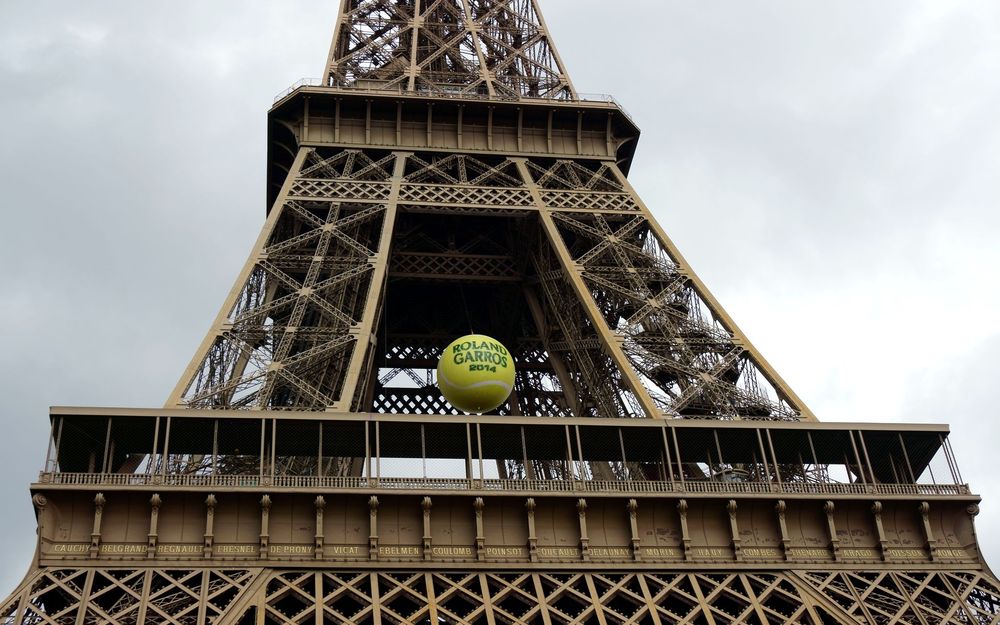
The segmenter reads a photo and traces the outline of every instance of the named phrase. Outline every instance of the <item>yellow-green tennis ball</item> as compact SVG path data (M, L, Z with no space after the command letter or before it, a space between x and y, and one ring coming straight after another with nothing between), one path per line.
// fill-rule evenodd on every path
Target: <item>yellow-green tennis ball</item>
M484 413L495 409L505 402L512 391L515 374L513 358L506 348L498 341L488 336L475 334L464 336L455 340L444 350L437 368L438 385L445 398L455 407L467 413Z

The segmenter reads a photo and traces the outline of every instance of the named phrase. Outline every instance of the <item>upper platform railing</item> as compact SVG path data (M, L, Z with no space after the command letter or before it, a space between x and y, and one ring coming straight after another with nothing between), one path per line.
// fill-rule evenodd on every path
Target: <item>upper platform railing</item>
M909 496L964 496L972 494L967 484L924 484L783 482L694 481L602 480L463 479L459 478L382 478L315 476L195 475L41 472L38 484L49 486L118 487L156 487L248 489L334 490L447 491L549 493L662 494L774 495Z
M408 91L401 88L391 89L360 85L328 87L321 78L313 78L303 77L274 96L273 102L277 103L299 90L306 88L321 88L325 87L341 92L355 92L374 95L431 97L445 99L508 102L569 103L579 102L586 103L601 103L613 105L619 109L629 120L634 121L633 117L621 103L609 94L578 93L576 98L549 99L473 93L462 91Z

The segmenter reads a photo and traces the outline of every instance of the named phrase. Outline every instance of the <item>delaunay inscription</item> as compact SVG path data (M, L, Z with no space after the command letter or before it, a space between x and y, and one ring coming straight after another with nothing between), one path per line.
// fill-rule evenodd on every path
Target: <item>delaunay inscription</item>
M590 556L598 558L631 558L631 551L627 548L611 547L607 548L601 547L594 547L589 550Z

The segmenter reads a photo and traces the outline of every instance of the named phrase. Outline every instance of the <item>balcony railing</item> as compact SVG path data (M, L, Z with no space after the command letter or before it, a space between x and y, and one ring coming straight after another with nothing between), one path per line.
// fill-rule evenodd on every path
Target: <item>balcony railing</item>
M41 472L38 483L45 485L110 487L121 486L137 486L258 489L265 488L349 490L486 491L544 492L559 493L591 492L667 494L671 493L734 494L878 495L924 496L959 496L971 494L967 484L890 484L787 482L703 481L536 480L499 479L324 477L314 476L203 475L195 474L169 475Z
M388 89L375 86L357 85L339 86L335 88L349 92L357 92L375 95L421 95L432 96L436 98L448 98L468 100L485 100L515 102L525 100L558 102L556 103L571 102L606 103L617 107L629 120L633 120L631 114L612 96L608 94L577 93L575 98L568 98L550 99L480 94L461 91L409 91L400 87ZM326 86L321 78L302 78L274 96L274 103L278 102L301 88Z

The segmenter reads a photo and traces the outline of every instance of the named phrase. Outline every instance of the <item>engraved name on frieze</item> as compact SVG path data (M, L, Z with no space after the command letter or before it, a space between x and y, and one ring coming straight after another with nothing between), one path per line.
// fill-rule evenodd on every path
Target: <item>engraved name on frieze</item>
M84 554L89 551L90 545L88 544L68 544L61 543L57 544L52 544L50 551L51 553L66 554Z
M589 551L590 555L597 558L613 558L630 559L632 555L628 548L620 547L591 547Z
M674 558L681 557L683 554L679 548L667 547L647 547L643 549L643 555L655 558Z
M563 547L538 547L538 554L543 557L557 557L561 558L566 557L580 557L580 549Z
M100 553L103 555L119 555L144 554L146 553L146 545L128 544L102 544L100 547Z
M830 558L830 550L818 548L803 548L795 547L792 552L795 557L804 558Z
M378 550L379 557L384 556L390 557L394 556L399 557L413 557L421 555L421 548L413 546L380 546Z
M753 558L777 558L781 557L781 553L777 548L765 547L743 547L741 550L743 556Z
M277 545L271 544L269 548L269 553L272 555L293 555L298 556L309 555L313 555L315 551L315 547L312 545Z
M326 544L323 549L325 556L363 556L362 547L361 546L331 545Z
M223 555L256 555L258 551L258 545L247 544L245 545L216 545L214 549L216 554Z
M435 546L432 550L433 556L448 557L471 557L473 553L472 547L454 546Z
M940 548L935 551L939 557L968 559L970 557L967 551L963 549Z
M526 549L522 547L511 546L507 547L501 546L488 546L486 549L486 556L492 558L526 558L528 554Z
M203 545L199 544L188 545L182 544L159 544L157 547L157 555L201 555L203 552Z
M870 559L877 558L878 555L875 549L846 548L840 550L841 556L847 558Z

